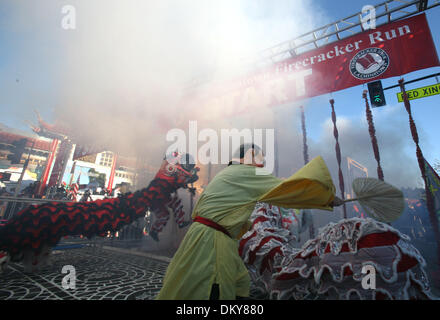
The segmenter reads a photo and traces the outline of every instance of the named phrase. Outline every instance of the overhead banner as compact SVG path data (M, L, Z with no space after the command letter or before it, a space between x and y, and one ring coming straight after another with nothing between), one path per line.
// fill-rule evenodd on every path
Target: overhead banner
M303 99L330 93L376 80L396 76L400 76L413 71L440 65L430 30L424 13L409 18L393 22L343 39L276 64L268 68L210 89L204 92L204 98L193 99L192 103L196 104L196 108L204 107L210 117L217 116L229 116L251 111L255 108L275 106Z

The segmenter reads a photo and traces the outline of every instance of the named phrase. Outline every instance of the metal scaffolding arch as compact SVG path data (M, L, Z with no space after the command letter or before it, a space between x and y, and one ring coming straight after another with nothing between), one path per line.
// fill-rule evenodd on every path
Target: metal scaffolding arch
M280 62L312 50L365 31L363 27L363 20L362 12L358 12L347 17L311 31L262 51L258 55L258 57L255 63L257 67L261 67ZM415 0L411 1L399 0L389 0L374 6L376 11L376 26L380 26L388 23L414 15L440 5L440 0Z
M243 60L243 69L239 73L254 71L302 54L359 33L365 31L363 24L363 15L361 11L347 17L328 24L281 43L257 53L256 57L248 58ZM374 6L376 13L376 27L401 19L405 18L430 9L440 5L440 0L388 0ZM195 79L186 87L190 90L205 85L212 81L212 75L206 74Z

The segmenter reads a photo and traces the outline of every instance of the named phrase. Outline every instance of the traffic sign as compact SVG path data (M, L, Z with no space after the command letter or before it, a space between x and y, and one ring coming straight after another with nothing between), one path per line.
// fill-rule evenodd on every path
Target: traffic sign
M428 86L406 91L408 99L411 100L422 98L426 97L440 94L440 84L436 84L434 85ZM398 92L397 95L398 102L403 102L403 92Z

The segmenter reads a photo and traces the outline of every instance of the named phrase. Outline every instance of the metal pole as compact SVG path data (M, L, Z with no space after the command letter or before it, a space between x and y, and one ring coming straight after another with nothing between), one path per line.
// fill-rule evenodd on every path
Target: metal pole
M209 185L211 178L212 164L210 161L208 164L208 174L207 181Z
M33 144L28 154L28 156L24 163L23 168L18 181L14 194L14 198L16 198L21 187L22 182L25 172L27 169L30 157L31 154L35 145L35 143L36 139L34 139ZM13 202L10 215L11 216L15 215L16 202Z
M303 139L303 151L304 163L305 165L309 162L309 158L307 140L307 135L305 119L305 115L303 106L300 106L301 116L301 123ZM311 218L310 221L309 232L309 236L311 240L313 238L315 233L314 229L312 212L307 210L303 210L303 214L310 214Z
M67 200L56 200L48 199L30 198L16 197L4 196L0 196L0 201L10 202L14 202L33 203L33 204L40 203L46 203L50 202L65 203L71 202L73 201Z
M194 201L194 192L195 192L194 190L193 183L191 183L190 192L190 218L191 216L193 211Z
M17 195L21 186L22 181L24 176L24 174L27 168L29 161L31 153L32 152L35 145L35 141L37 140L34 140L33 144L28 154L28 156L23 166L23 169L21 173L20 177L18 181L18 185L14 193L14 197L17 197Z
M274 136L275 144L274 148L275 158L275 176L279 177L278 176L279 172L279 165L278 148L279 150L278 143L278 132L277 119L277 115L275 110L273 113L274 120L273 118L274 124L274 130L275 128Z
M437 81L437 83L439 82L437 77L440 75L440 73L437 73L433 74L419 78L405 82L403 82L403 86L404 85L416 82L430 78L435 77ZM398 85L388 86L390 87L383 88L383 90L387 90L401 86L400 85L399 83Z

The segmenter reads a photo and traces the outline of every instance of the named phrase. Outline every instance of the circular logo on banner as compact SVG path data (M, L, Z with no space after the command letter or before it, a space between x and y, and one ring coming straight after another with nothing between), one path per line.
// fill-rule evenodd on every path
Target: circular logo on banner
M353 76L358 79L364 80L369 79L376 77L380 75L386 71L389 65L389 57L387 53L383 50L379 48L368 48L363 50L362 50L355 55L350 62L350 71Z

